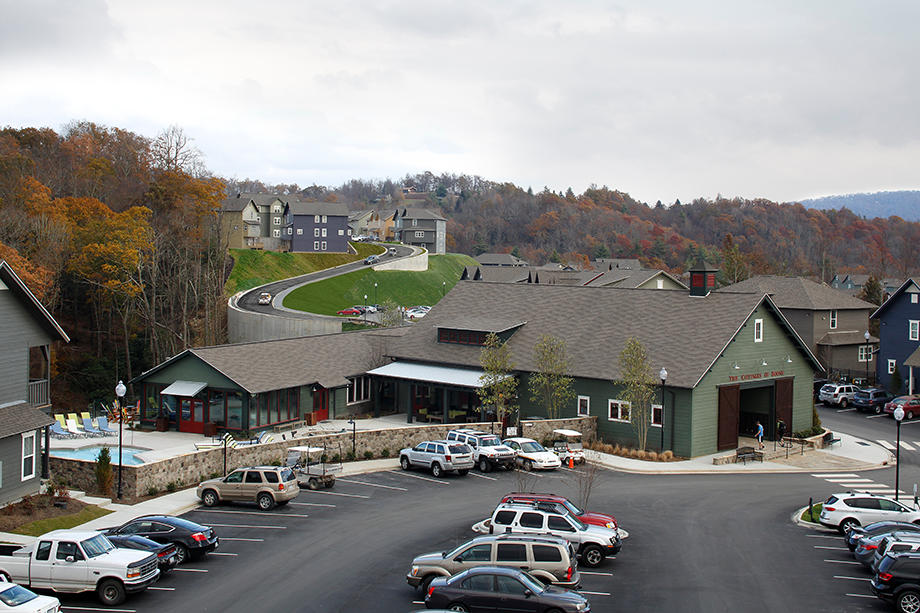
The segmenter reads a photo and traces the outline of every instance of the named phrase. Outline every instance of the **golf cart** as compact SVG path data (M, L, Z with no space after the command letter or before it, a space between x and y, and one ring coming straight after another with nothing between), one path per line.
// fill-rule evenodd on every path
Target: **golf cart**
M555 429L553 432L553 451L557 454L564 465L569 464L569 458L571 458L574 464L582 464L586 461L581 440L582 434L578 431L567 429Z
M326 447L298 446L288 448L287 466L291 468L296 473L300 486L312 490L324 489L333 487L335 480L334 473L342 470L341 462L329 463Z

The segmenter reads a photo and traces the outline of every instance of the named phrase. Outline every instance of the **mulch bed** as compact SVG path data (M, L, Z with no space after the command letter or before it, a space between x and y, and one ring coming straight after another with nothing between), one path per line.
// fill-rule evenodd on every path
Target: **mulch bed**
M54 504L55 498L47 493L27 497L19 502L0 509L0 532L11 532L19 527L37 520L46 519L75 514L79 512L88 505L75 499L67 498L62 500L66 502L62 507Z

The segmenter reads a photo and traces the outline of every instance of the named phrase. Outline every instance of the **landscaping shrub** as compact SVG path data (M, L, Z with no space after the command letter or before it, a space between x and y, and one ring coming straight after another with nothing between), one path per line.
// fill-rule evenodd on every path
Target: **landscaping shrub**
M171 493L176 491L176 482L171 481L166 484L166 490Z
M333 463L338 463L341 461L341 457L339 453L333 455L332 460Z
M147 496L155 496L158 492L159 490L154 486L149 486L146 491Z
M647 459L651 461L658 461L659 457L658 458L658 453L654 451L650 451L647 455Z
M662 461L671 461L674 459L674 455L672 451L670 450L666 450L660 456Z
M356 456L354 452L350 451L346 453L346 460L349 461L354 461Z
M382 458L388 458L390 455L390 451L388 448L384 448L381 450L381 454L380 454Z
M366 450L363 455L365 460L369 460L373 459L373 452L369 450Z
M94 470L95 472L96 485L98 493L105 495L111 495L111 492L114 480L114 473L111 462L111 456L108 447L103 447L100 451L97 457Z

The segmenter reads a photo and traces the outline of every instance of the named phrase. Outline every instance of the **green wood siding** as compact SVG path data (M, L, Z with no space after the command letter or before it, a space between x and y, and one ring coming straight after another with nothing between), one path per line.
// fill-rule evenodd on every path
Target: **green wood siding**
M150 376L139 381L146 383L160 383L168 385L178 380L206 382L209 387L239 391L246 391L231 380L191 353L183 357Z
M793 377L793 418L790 431L798 431L811 427L813 383L814 372L810 364L767 306L761 305L752 315L710 370L692 392L693 415L691 427L690 456L711 454L717 452L718 416L718 386L731 384L750 385L769 384L779 378ZM755 319L763 319L763 341L754 343L754 323ZM791 364L785 361L787 356L792 359ZM763 359L767 361L767 366L762 366ZM732 367L737 362L739 369Z

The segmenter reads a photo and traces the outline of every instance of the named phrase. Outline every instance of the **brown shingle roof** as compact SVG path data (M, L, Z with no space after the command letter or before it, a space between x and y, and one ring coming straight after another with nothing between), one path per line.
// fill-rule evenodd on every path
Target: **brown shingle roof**
M313 201L307 202L296 200L292 200L289 204L291 212L295 215L320 215L348 217L349 213L347 206L341 203L319 202Z
M874 305L843 293L828 286L802 278L766 275L752 277L744 281L716 290L721 293L751 292L761 294L768 293L779 308L819 310L846 309L875 309Z
M356 375L387 362L385 358L389 341L405 332L405 327L385 330L352 332L190 349L189 352L220 372L251 393L256 393L317 383L328 388L347 385L346 377Z
M533 347L542 334L549 334L564 339L571 362L571 375L612 381L618 377L618 356L628 337L636 336L646 347L654 372L664 365L669 370L668 385L692 388L761 302L771 305L763 296L747 293L713 293L706 297L692 297L684 291L654 291L600 287L578 287L526 284L509 284L461 281L456 286L396 343L391 355L400 359L479 367L480 347L437 342L437 326L451 327L456 322L479 314L506 313L526 322L508 340L516 370L534 371Z
M51 425L55 420L37 408L32 407L25 401L0 406L0 438L6 437L42 428Z

